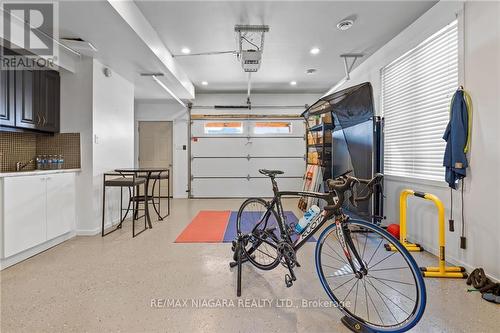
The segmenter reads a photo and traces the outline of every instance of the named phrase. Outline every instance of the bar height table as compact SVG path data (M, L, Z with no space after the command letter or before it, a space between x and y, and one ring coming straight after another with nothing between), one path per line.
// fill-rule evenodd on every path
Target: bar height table
M138 167L136 168L121 168L115 169L115 172L120 173L135 173L137 177L139 174L143 175L146 179L144 186L145 195L143 196L137 195L137 200L141 199L143 197L145 202L144 204L149 228L152 228L151 218L150 218L148 206L148 202L151 201L153 202L154 195L149 195L149 184L153 174L158 175L158 174L167 173L168 175L168 168L156 168ZM134 201L137 206L139 201ZM128 214L127 210L126 216ZM159 212L156 213L159 215Z

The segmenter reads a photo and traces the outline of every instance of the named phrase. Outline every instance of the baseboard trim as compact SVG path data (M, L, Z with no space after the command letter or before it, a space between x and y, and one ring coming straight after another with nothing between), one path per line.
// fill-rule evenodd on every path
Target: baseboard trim
M76 235L79 236L94 236L100 233L101 232L101 228L99 227L100 228L88 229L77 229L76 231Z
M76 236L75 231L71 231L67 233L26 250L19 253L11 256L7 258L0 259L0 270L2 270L25 260L47 250L68 240Z
M456 258L448 253L445 253L446 261L447 262L453 265L460 266L464 267L466 269L467 273L471 273L474 269L479 267L481 266L478 266L474 267L467 263L462 260ZM429 243L423 242L416 242L421 245L423 245L422 246L426 252L430 253L437 257L436 262L438 262L438 258L439 252L438 248L436 248ZM491 279L495 281L500 281L500 278L488 273L487 269L485 269L485 272L487 276ZM410 240L415 240L417 239L413 238L409 237ZM436 264L437 267L437 263Z
M98 226L98 227L91 229L76 229L76 235L79 236L94 236L101 233L101 225ZM106 229L104 230L108 229L108 228L118 224L120 220L118 217L117 219L116 219L110 223L109 222L105 224L104 228Z

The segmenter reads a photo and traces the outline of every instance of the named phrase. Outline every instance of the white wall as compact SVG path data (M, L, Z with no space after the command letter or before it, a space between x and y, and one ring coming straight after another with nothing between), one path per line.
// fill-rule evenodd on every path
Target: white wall
M464 12L462 3L441 1L401 33L375 53L352 72L351 79L344 87L368 81L373 85L376 111L380 114L380 69L456 18L456 14L460 13L464 19L459 25L464 37L463 52L460 56L463 70L460 76L465 88L471 95L474 106L471 154L469 158L470 166L466 180L464 201L466 226L467 250L459 249L460 223L459 192L455 194L454 207L455 233L447 232L447 260L465 265L469 268L482 266L492 277L500 278L500 223L498 217L500 213L500 198L499 194L500 178L498 171L500 151L500 140L498 140L500 101L500 2L466 2ZM430 202L411 198L408 209L409 235L410 240L421 243L425 248L436 254L438 249L437 234L437 215L435 209ZM387 197L385 201L385 212L389 223L399 222L399 194L403 187L436 194L446 205L449 217L450 197L449 190L444 183L426 182L394 178L387 176L385 189Z
M117 168L134 167L134 85L126 80L117 73L112 71L111 77L106 77L103 73L105 66L95 59L93 65L92 107L93 111L93 169L94 227L99 228L102 215L102 193L103 173L111 171ZM106 198L107 202L106 223L119 220L119 189L114 189L109 191Z
M104 76L102 71L104 67L101 63L88 57L83 57L76 64L75 72L71 73L61 69L61 132L74 132L80 133L81 154L81 172L76 175L76 233L80 235L92 235L100 232L102 212L102 173L121 167L134 167L134 86L115 72L108 78ZM119 215L119 191L115 189L108 192L107 199L107 223L117 220Z
M61 69L61 118L60 131L70 133L80 133L81 157L81 171L76 176L76 225L77 233L81 234L85 234L87 230L95 229L93 221L93 194L92 179L93 175L92 170L93 165L92 142L92 77L93 65L92 58L86 57L82 57L80 61L75 64L75 72L73 73Z
M187 144L188 146L188 127L189 117L186 109L174 100L137 100L135 104L135 156L134 160L136 165L138 165L138 149L139 145L138 140L139 136L138 131L138 125L140 121L173 121L173 159L172 176L173 196L176 198L187 198L188 177L187 172L188 166ZM186 146L186 150L183 150L183 146Z

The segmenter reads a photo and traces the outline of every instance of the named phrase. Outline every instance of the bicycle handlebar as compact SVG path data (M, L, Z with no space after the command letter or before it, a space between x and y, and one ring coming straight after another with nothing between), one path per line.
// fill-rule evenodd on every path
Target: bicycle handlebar
M333 205L326 206L324 210L336 210L340 208L343 204L345 200L345 195L349 190L351 193L350 200L353 205L356 206L358 202L367 200L370 198L374 191L375 186L379 185L383 178L383 174L378 173L371 179L359 179L355 177L350 176L346 175L352 171L349 171L334 179L327 180L327 184L331 192L335 192L337 196L338 200L336 204L332 206ZM366 185L365 189L368 189L367 194L363 196L357 196L356 185L361 183Z

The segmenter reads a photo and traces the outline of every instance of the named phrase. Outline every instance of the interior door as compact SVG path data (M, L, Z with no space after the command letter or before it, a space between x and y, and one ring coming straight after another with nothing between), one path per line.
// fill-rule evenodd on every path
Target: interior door
M173 190L172 182L173 148L172 133L173 135L172 122L168 121L141 121L139 124L139 167L164 167L169 169L170 175L170 191L169 195L172 196ZM161 192L164 196L167 192L167 181L161 181Z

